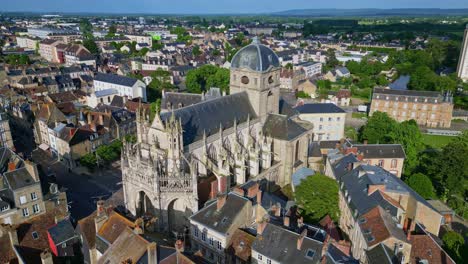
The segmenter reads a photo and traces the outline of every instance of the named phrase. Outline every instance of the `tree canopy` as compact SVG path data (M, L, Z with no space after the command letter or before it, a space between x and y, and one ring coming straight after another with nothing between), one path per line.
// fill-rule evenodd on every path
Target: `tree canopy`
M186 85L189 92L194 93L200 93L204 92L208 90L212 87L219 87L222 91L229 92L229 83L230 79L229 70L227 69L212 65L204 65L202 66L188 71L186 78Z
M296 187L295 194L296 200L299 206L303 211L304 217L308 220L315 223L328 214L333 220L338 221L340 213L338 201L338 192L339 190L337 182L333 179L319 173L317 173L302 180L300 184Z
M390 117L386 113L380 112L375 112L368 120L366 124L360 129L359 137L360 141L366 140L372 144L402 144L406 154L405 167L405 173L412 172L418 164L418 156L420 152L424 150L424 147L422 135L417 124L414 120L410 120L399 123Z
M429 177L421 173L417 173L410 176L410 177L406 179L406 183L415 191L424 198L427 199L436 198L433 185Z

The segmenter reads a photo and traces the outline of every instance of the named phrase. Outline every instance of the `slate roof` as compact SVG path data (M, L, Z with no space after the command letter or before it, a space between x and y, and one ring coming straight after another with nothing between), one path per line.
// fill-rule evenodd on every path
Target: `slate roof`
M369 261L368 263L371 264L396 264L400 263L397 259L397 258L394 254L393 250L383 244L379 244L379 245L375 247L368 251L367 252L367 257Z
M50 235L55 244L55 245L59 245L75 237L76 235L73 227L70 221L68 220L62 220L52 227L47 230Z
M279 263L297 264L308 263L308 264L315 263L320 263L323 245L323 243L304 236L302 244L300 251L297 248L297 241L300 236L301 235L278 226L267 223L267 224L261 235L259 233L256 239L252 245L252 249L266 257L271 259ZM313 257L307 257L308 252L313 253Z
M400 178L378 166L368 165L360 165L350 171L346 170L349 163L354 163L358 161L353 153L341 158L341 159L332 166L335 176L339 182L343 182L345 191L346 189L351 197L349 205L352 210L356 209L360 215L365 213L376 206L379 205L385 209L389 210L396 207L397 206L384 196L380 196L376 193L369 196L367 192L367 187L370 185L385 185L385 192L405 193L411 196L419 202L435 211L438 211L422 197L403 182Z
M116 94L118 94L118 91L116 89L110 88L108 89L101 90L99 91L95 91L95 96L98 97L102 97L111 95Z
M263 129L263 133L274 138L282 140L292 140L296 138L306 132L310 129L308 124L303 123L299 123L287 117L288 116L273 114L269 114L264 124Z
M296 107L295 110L301 114L307 114L326 113L345 113L345 111L339 107L334 104L330 103L314 103L310 104L306 104Z
M404 150L401 144L354 144L353 147L357 147L358 151L363 154L365 159L386 158L406 158Z
M237 52L234 56L231 61L231 68L247 68L251 70L262 72L266 71L272 67L280 67L278 56L269 48L259 43L259 41L254 39L251 44L244 47Z
M423 98L428 99L428 103L436 103L440 103L449 101L453 100L451 96L445 96L440 92L428 91L406 90L400 90L380 88L374 88L372 98L374 99L385 100L388 95L390 101L397 101L405 102L405 98L412 100L419 97ZM379 96L379 98L376 97Z
M166 92L162 98L161 104L161 108L164 109L172 109L170 108L177 109L183 107L189 106L195 104L200 103L203 99L201 94L180 93L172 92Z
M255 119L256 115L251 105L246 92L242 92L206 101L169 112L161 113L161 119L163 122L167 122L173 113L176 119L177 120L181 119L182 123L182 127L184 131L183 136L184 145L188 145L202 139L205 130L207 136L209 136L219 132L220 125L225 129L232 127L236 119L238 124L246 122L248 118Z
M245 198L233 193L229 193L226 198L224 206L219 210L217 210L217 201L213 202L190 217L191 220L209 228L215 231L223 234L227 232L234 222L238 215L250 202L249 200ZM249 219L244 219L244 221L249 222Z
M5 177L11 189L15 190L18 189L28 186L36 184L38 184L30 174L25 167L24 167L8 172L4 173L4 177Z
M119 75L98 73L93 80L97 81L101 81L102 82L115 84L124 86L131 87L139 80L137 79Z

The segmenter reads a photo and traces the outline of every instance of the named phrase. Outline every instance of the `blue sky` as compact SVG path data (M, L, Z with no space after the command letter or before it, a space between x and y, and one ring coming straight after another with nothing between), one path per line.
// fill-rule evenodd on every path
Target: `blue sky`
M0 0L0 11L24 11L47 12L94 12L117 13L195 13L258 13L296 9L344 8L348 9L359 8L468 8L468 0L358 0L257 0Z

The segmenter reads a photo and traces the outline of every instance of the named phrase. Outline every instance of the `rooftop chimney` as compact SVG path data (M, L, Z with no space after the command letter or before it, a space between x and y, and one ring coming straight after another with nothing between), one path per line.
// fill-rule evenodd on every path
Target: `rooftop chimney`
M53 264L53 260L51 252L47 249L40 254L41 262L43 264Z
M347 165L347 171L349 171L353 170L353 163L349 162Z
M366 145L368 144L368 140L366 138L364 141L363 139L363 144Z
M225 204L227 199L227 195L221 194L219 196L218 194L217 201L217 210L219 211Z
M248 198L252 198L256 196L257 196L257 204L258 202L258 195L260 192L260 202L261 200L261 194L259 189L259 185L260 184L256 183L255 184L249 187L247 191L247 196Z
M307 229L305 228L300 235L297 241L297 250L301 250L302 245L304 238L307 234Z
M183 241L179 239L180 240L177 240L175 244L175 248L177 252L182 252L180 253L184 252L184 241Z
M257 234L260 235L262 234L267 225L267 221L265 220L263 220L257 223Z
M258 205L261 205L262 197L262 192L263 191L259 190L258 191L256 194L256 200Z
M152 242L147 247L148 262L146 263L157 263L157 247L156 243Z
M14 162L9 162L8 165L8 170L9 172L15 170L16 168L16 163Z
M290 217L289 216L285 216L283 220L283 224L285 227L289 227L290 225Z

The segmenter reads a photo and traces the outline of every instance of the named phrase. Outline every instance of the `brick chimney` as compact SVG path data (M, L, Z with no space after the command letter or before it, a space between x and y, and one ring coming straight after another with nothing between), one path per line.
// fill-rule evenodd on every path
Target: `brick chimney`
M252 198L256 196L257 194L258 193L262 191L259 191L259 185L260 184L256 183L255 184L249 187L247 191L247 196L248 198Z
M262 234L267 225L267 221L265 220L263 220L257 223L257 234L260 235Z
M185 245L184 241L183 241L179 239L179 241L178 239L175 243L175 247L176 251L181 253L184 252Z
M95 219L95 227L97 233L98 231L107 220L108 218L105 207L104 206L104 202L103 200L99 200L98 202L97 200L97 215Z
M53 260L51 252L47 249L40 254L41 262L43 264L53 264Z
M289 216L285 216L283 219L283 224L285 227L289 227L290 225L290 218Z
M303 241L305 236L307 235L307 229L304 229L300 235L297 241L297 250L301 250Z
M366 138L364 141L363 139L363 144L366 145L368 144L368 140Z
M157 247L156 243L152 242L147 246L147 250L148 262L146 263L157 263Z
M223 194L219 194L221 195L218 195L217 200L217 209L218 211L222 209L221 208L225 205L227 199L227 195Z
M263 191L259 190L258 191L256 194L256 198L257 204L261 205L262 197L262 192Z
M9 162L8 165L8 172L16 170L16 163L14 162Z

